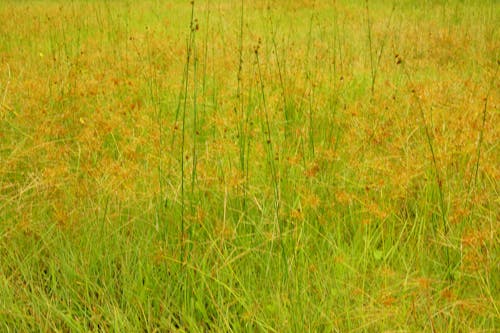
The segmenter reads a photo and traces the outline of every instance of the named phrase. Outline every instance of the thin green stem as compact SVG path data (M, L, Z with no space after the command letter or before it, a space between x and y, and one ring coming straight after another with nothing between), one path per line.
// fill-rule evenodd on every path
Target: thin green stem
M282 238L282 233L280 224L279 220L280 202L280 193L279 188L278 177L276 167L274 160L274 153L273 144L271 136L271 129L269 115L265 93L262 73L258 48L255 52L257 64L259 77L261 94L263 105L265 117L265 126L264 131L267 135L266 136L266 143L268 160L271 171L271 175L273 183L274 191L275 217L275 226L277 229L279 241L281 247L284 264L285 269L284 269L286 277L288 273L287 264L287 257Z

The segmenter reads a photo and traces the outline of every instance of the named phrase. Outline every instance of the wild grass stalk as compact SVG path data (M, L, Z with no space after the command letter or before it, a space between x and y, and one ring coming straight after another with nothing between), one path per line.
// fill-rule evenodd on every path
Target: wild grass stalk
M305 58L305 69L306 81L308 85L304 93L307 97L308 103L308 131L309 147L312 159L314 159L315 151L315 144L314 135L316 131L315 127L314 116L314 95L315 83L313 82L312 75L310 67L310 55L312 47L313 37L312 35L315 18L316 15L314 10L316 7L316 3L314 0L312 6L313 10L310 17L309 24L307 39L307 48Z
M372 28L370 27L372 26L370 18L369 1L365 0L366 23L367 25L367 34L369 50L370 67L370 71L372 76L371 86L371 90L372 98L373 98L374 91L375 77L375 66L373 56Z
M283 105L282 105L284 117L285 124L284 125L284 141L285 143L289 142L288 138L290 135L290 127L291 117L289 113L289 109L290 107L287 100L287 93L284 75L285 75L286 71L286 62L283 57L283 61L280 57L279 51L276 39L277 31L278 33L277 27L274 27L272 15L270 15L269 19L271 27L271 36L273 51L277 65L279 82L281 90L281 94Z
M374 49L372 31L372 25L370 13L369 0L365 0L366 23L367 27L367 36L369 49L370 67L371 80L370 85L371 97L373 101L374 96L376 80L381 60L383 53L389 34L389 29L396 7L395 2L392 7L391 12L387 20L386 27L386 31L381 41L380 47L377 54L375 54L376 58L374 60Z
M182 110L181 131L181 149L180 153L181 175L181 236L181 262L185 261L186 249L185 247L188 242L185 223L185 204L186 200L185 193L185 162L186 158L185 154L186 150L186 138L187 126L186 122L187 112L188 90L189 84L189 69L191 64L191 60L193 56L193 51L195 39L196 27L194 16L194 11L195 5L193 0L191 3L190 30L186 43L186 52L185 75Z
M154 64L152 44L150 31L146 30L147 50L147 57L148 69L147 74L148 90L150 102L157 116L156 121L158 128L158 165L157 165L159 193L157 203L156 221L155 224L157 231L160 231L160 227L165 236L167 227L161 223L163 213L168 203L166 197L164 197L166 191L165 182L165 170L164 161L165 141L164 118L164 108L160 96L160 91L156 68Z
M237 130L239 153L239 167L242 175L248 175L246 159L248 158L247 153L248 130L246 125L247 123L244 108L244 101L242 88L243 62L243 40L244 18L244 1L242 0L240 7L239 33L238 58L237 85L236 89L237 101L237 106L234 108L237 113ZM242 214L246 216L247 202L247 193L248 179L246 176L242 186L243 195L242 208Z
M492 77L489 85L488 90L484 99L484 104L482 112L481 129L480 127L479 138L477 142L476 157L476 164L475 162L472 178L469 182L468 196L470 200L470 195L472 190L477 187L479 169L481 154L481 147L483 143L484 133L486 122L487 116L488 104L491 94L493 88L496 80L500 65L500 61L497 61L496 68Z
M397 57L397 63L402 66L403 71L411 86L411 93L415 101L424 130L427 146L431 154L434 177L438 191L438 195L440 214L443 231L445 237L448 236L449 228L449 223L447 217L447 213L443 189L444 183L437 161L431 131L427 122L423 106L414 83L412 77L406 64L401 58ZM446 245L445 250L445 264L446 270L445 274L446 278L452 280L453 278L453 274L452 270L454 269L450 260L449 248Z
M192 163L191 186L191 214L194 215L194 208L195 189L197 174L197 138L199 134L198 123L198 104L197 100L198 96L198 55L196 45L196 40L193 36L192 46L193 58L193 104L192 108L193 112L192 117L193 117L192 140ZM193 28L195 32L199 29L197 21L195 22L195 26Z
M254 52L256 60L259 79L259 83L264 115L261 128L266 141L264 143L267 154L267 161L269 165L271 173L271 180L273 185L274 207L274 221L273 226L275 230L273 234L277 233L278 240L281 250L285 276L288 276L288 261L280 223L280 185L279 183L277 167L275 162L271 128L265 92L264 84L259 56L260 42L256 47ZM274 234L272 241L271 239L270 258L272 257L274 242ZM269 274L269 262L266 270L266 274Z
M210 0L207 0L205 9L206 13L205 20L205 32L203 40L203 58L202 81L202 106L203 122L205 119L206 114L207 98L207 91L206 93L207 85L207 81L208 51L209 42L210 24L210 19L211 9L210 4L211 4Z

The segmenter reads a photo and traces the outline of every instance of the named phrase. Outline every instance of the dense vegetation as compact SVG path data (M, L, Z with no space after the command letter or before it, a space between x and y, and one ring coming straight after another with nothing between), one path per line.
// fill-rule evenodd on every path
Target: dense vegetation
M500 41L500 4L496 1L263 1L202 0L198 1L4 1L0 2L0 304L0 330L4 332L265 331L334 331L489 332L499 331L500 95L498 76Z

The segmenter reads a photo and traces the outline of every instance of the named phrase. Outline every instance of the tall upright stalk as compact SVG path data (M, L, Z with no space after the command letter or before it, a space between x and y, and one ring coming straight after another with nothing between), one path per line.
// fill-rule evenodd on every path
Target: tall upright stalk
M290 116L288 112L288 107L287 96L285 86L284 73L286 70L285 63L283 60L283 65L279 55L278 48L276 40L276 35L277 31L274 28L273 20L270 14L269 20L271 25L272 43L276 62L278 70L278 74L281 91L283 106L283 112L285 120L285 124L284 135L285 142L288 142L287 138L289 134Z
M245 168L246 164L245 161L247 157L246 154L246 135L245 118L243 108L242 83L243 57L243 36L244 14L244 0L242 0L241 3L240 22L239 41L239 48L238 52L239 58L238 64L237 81L237 105L235 109L237 113L237 128L238 132L240 168L241 172L245 175ZM244 181L243 188L243 214L246 210L246 188L247 184Z
M274 153L269 115L265 93L264 89L264 85L259 54L259 46L255 50L256 59L260 84L261 95L265 117L265 124L262 126L265 133L265 141L268 161L271 171L271 175L273 186L275 213L274 224L277 231L282 253L282 258L284 262L285 277L288 273L287 264L287 257L282 238L282 232L279 220L280 204L280 196L278 176L274 159ZM274 242L274 239L271 245L271 253ZM266 270L269 271L269 263Z
M188 94L189 78L188 74L193 50L196 28L195 29L194 14L194 1L192 1L190 25L190 31L186 46L187 50L185 71L186 75L184 82L184 95L182 111L182 123L181 130L182 134L181 139L181 154L180 158L181 162L181 262L183 262L185 258L185 241L184 239L186 235L185 231L185 155L186 119L186 115Z
M469 186L469 197L473 187L477 186L478 173L480 161L481 154L481 150L486 122L487 111L488 105L488 101L497 76L500 65L500 62L497 62L497 66L491 81L488 91L486 95L482 115L482 123L478 141L477 146L476 162L474 168L474 173L473 180L470 181Z
M191 195L193 198L197 174L197 150L198 122L198 114L197 97L198 93L197 84L197 78L198 58L197 54L196 41L193 34L192 46L193 58L193 121L192 138L193 142L192 149L192 164L191 187ZM194 25L195 33L198 28L197 24ZM191 209L193 210L194 206L192 205Z
M207 0L206 7L206 11L205 26L206 27L203 44L203 66L202 71L203 75L202 82L202 114L204 118L206 109L206 93L207 73L208 51L208 39L210 28L209 30L210 20L210 12L211 14L210 5L210 0ZM203 123L203 118L202 121Z
M427 123L424 110L420 99L415 90L415 85L409 72L404 62L398 59L398 63L402 65L403 70L412 88L412 93L416 102L420 117L425 131L425 135L428 147L431 153L433 167L434 169L435 180L438 186L439 202L440 212L444 234L448 235L449 228L446 211L443 189L443 182L441 174L438 167L432 138L429 127ZM452 279L451 270L451 265L450 261L449 250L446 246L445 251L447 272L446 273L447 278Z
M315 132L314 125L313 105L314 103L314 83L312 83L309 59L312 46L312 33L314 20L314 9L313 11L310 18L308 36L308 40L306 56L306 77L309 87L309 105L308 120L309 126L308 130L309 142L309 146L312 158L314 158L315 153L314 132ZM315 7L316 2L313 2L313 10ZM307 95L307 89L306 92Z
M368 0L365 0L365 6L367 26L367 32L369 48L370 65L371 83L370 87L371 91L371 98L374 99L374 92L375 86L378 70L387 39L388 34L387 30L381 42L380 49L378 50L378 54L376 54L376 60L374 59L374 55L372 33L372 23L370 17L370 10ZM392 9L387 21L386 30L389 28L396 6L393 5Z

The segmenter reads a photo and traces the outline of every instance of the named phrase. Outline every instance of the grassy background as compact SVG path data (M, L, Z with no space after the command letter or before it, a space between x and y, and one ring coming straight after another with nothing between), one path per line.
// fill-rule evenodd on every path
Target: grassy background
M500 4L496 1L395 1L306 1L209 1L110 1L5 1L0 2L0 271L0 326L2 331L278 331L414 331L445 332L498 331L500 324L499 302L500 135L499 118L500 92L498 78Z

